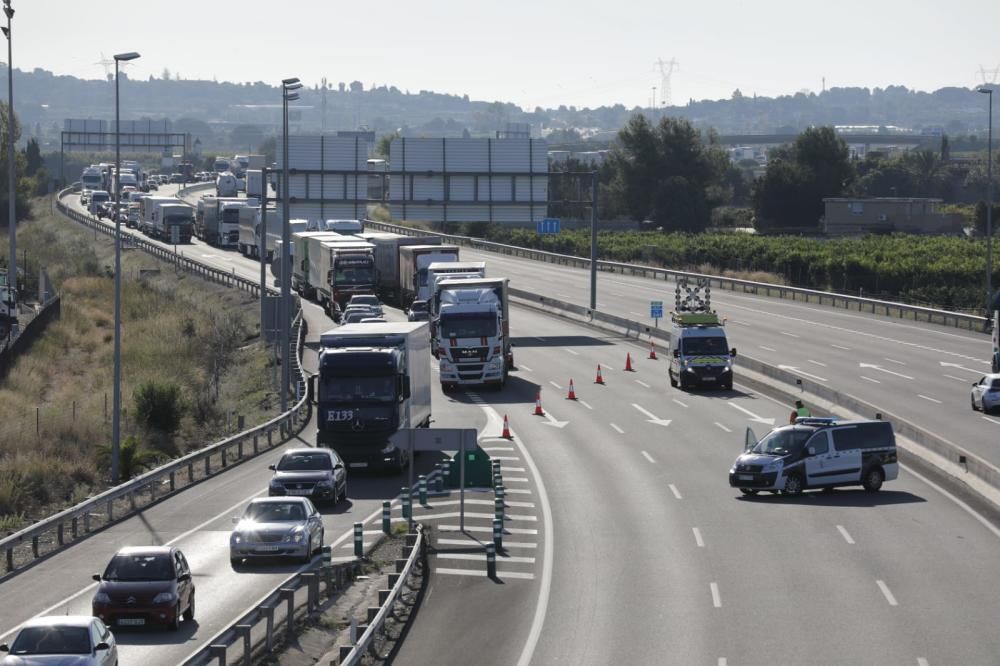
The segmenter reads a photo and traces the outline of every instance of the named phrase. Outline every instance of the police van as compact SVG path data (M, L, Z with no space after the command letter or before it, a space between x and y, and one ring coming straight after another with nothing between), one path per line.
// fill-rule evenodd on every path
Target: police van
M798 417L794 424L777 427L758 440L751 429L747 427L744 451L736 460L729 472L729 484L747 495L755 495L761 490L798 496L804 489L860 485L870 492L878 491L885 481L894 480L898 477L897 450L892 425L885 421L841 421L831 418Z

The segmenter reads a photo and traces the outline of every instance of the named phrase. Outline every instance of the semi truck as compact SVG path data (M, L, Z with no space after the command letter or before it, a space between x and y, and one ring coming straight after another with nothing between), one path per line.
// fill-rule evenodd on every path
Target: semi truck
M439 360L440 381L444 390L460 385L490 385L499 388L505 384L509 372L513 367L513 355L510 335L508 278L484 278L480 279L440 280L434 306L438 313L432 345Z
M173 203L161 203L153 207L151 229L151 236L168 242L183 243L190 243L193 234L194 222L194 212L191 207L174 199ZM177 229L176 235L173 228Z
M248 169L246 173L246 193L247 197L253 197L262 198L264 193L263 190L263 172L259 169Z
M240 211L240 221L238 247L240 253L250 258L259 258L260 250L262 212L260 206ZM264 215L266 224L265 239L267 231L279 234L281 222L274 207L268 207ZM266 261L270 261L271 254L265 247Z
M427 300L430 295L427 280L427 267L433 263L459 261L459 247L452 245L406 245L399 248L399 265L400 301L401 306L407 306L414 300Z
M104 190L105 181L103 171L97 166L92 165L83 169L80 180L81 182L81 192L84 190Z
M221 198L228 197L236 197L238 193L238 185L236 177L230 172L218 174L216 181L216 196Z
M334 232L318 231L299 231L291 234L291 253L295 259L292 265L292 288L308 299L314 298L316 283L310 282L310 276L314 274L312 264L319 262L320 242L327 240L336 240L342 236Z
M438 283L443 280L470 279L486 278L486 262L470 262L456 261L454 262L436 262L429 265L427 269L428 293L428 312L432 321L436 315L435 311L431 309L434 303L434 296L438 290Z
M234 247L239 244L240 226L240 216L243 209L254 206L257 202L253 199L231 198L222 198L206 195L198 201L195 214L195 236L211 245L222 247Z
M176 204L180 202L176 197L149 195L144 195L139 199L140 207L140 213L139 228L144 234L152 236L154 223L153 214L156 208L162 204Z
M322 304L332 318L339 320L341 312L353 295L374 295L375 288L374 245L352 237L345 237L341 240L319 242L319 248L314 257L318 256L318 260L310 263L309 283L315 287L317 301Z
M426 322L394 322L344 325L321 334L317 379L310 389L317 408L317 446L334 447L351 468L383 466L401 471L408 460L408 452L393 445L389 439L400 429L429 427L431 419L431 370L428 361L429 334Z
M440 238L435 236L406 236L394 233L382 232L361 232L358 236L374 245L375 262L377 281L376 290L379 297L383 302L404 305L401 300L400 267L399 251L401 247L412 245L420 245L424 246L440 244Z
M280 209L274 208L269 208L267 212L266 231L266 247L272 262L277 253L276 247L276 243L282 239L282 227L280 213ZM306 231L308 227L308 221L300 219L289 220L289 237L293 238L294 234ZM290 251L294 257L294 243L290 243Z

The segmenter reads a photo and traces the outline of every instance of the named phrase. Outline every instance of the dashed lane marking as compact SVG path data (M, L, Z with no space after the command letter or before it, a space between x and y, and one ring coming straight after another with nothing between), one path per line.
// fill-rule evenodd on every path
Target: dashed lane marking
M860 377L863 379L872 383L880 384L881 382L880 380L876 380L876 379L861 375Z
M550 384L558 390L562 390L563 388L562 386L555 382L550 380Z
M668 486L675 497L675 498L679 500L683 499L681 494L677 488L674 484L669 484Z
M732 430L726 426L718 422L714 422L717 427L728 433L732 432Z
M578 399L577 401L589 410L590 410L594 409L586 402Z
M794 338L799 338L800 336L789 332L781 331L780 333L783 335Z
M650 463L655 464L656 462L654 458L647 452L643 450L642 454Z
M847 543L852 545L856 543L854 540L844 527L838 524L836 527L840 533Z
M687 404L675 398L671 400L680 406L684 408L688 408Z
M945 374L944 377L957 381L964 383L968 380L966 378L956 377L952 375Z
M776 352L777 350L773 348L767 346L759 345L759 348L766 351L772 352Z
M565 348L565 351L570 354L577 356L580 354L574 350L567 348Z
M699 528L694 527L692 528L696 544L700 548L704 548L705 546L702 535Z
M640 380L635 380L637 384L638 384L646 388L650 388L652 387L648 384Z
M927 401L932 402L938 404L942 404L942 401L939 400L932 397L926 396L922 394L918 394L918 397Z
M822 367L827 367L827 364L817 361L808 358L808 362L815 365Z
M897 601L888 587L885 582L881 580L876 580L877 585L883 594L890 606L899 606Z
M905 362L886 357L884 357L884 360L893 363L900 365L907 365Z
M491 447L481 447L483 451L491 452L489 451L508 452L513 452L515 448L511 447L497 446Z
M613 423L609 425L616 431L620 434L624 434L624 429L623 431L620 427Z
M830 346L837 349L845 351L851 351L851 348L831 343Z
M717 582L711 582L710 587L713 604L714 608L721 608L722 604L718 586Z
M530 368L522 364L521 364L516 367L520 370L523 370L527 372L532 372L534 371Z
M994 424L1000 425L1000 421L997 420L987 416L983 416L982 418L987 421Z

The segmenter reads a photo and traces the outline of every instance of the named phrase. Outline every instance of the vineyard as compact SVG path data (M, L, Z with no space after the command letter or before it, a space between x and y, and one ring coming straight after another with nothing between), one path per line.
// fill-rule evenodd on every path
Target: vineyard
M599 259L646 264L670 269L705 271L743 275L771 274L771 280L799 287L864 295L953 310L973 311L981 309L985 300L986 244L984 240L947 237L892 235L830 240L787 236L760 236L748 234L695 234L628 231L624 232L601 232L598 236ZM584 257L590 254L590 235L588 230L566 231L551 235L540 235L525 229L511 229L494 225L484 230L486 240ZM1000 283L994 270L994 284Z

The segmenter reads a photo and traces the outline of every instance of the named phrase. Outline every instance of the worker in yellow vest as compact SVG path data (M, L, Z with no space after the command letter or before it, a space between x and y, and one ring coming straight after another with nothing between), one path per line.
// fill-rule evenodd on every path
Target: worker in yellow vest
M795 407L790 414L789 424L794 424L798 417L807 417L811 416L810 410L805 406L801 400L795 400Z

